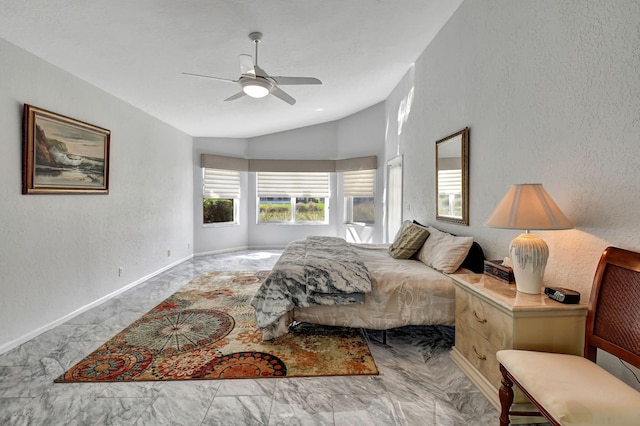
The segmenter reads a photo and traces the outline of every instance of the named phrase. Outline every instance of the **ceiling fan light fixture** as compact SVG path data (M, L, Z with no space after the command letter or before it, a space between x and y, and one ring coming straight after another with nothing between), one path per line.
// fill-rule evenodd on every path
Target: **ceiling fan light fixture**
M273 88L273 84L267 80L258 78L254 79L242 81L242 89L246 95L255 98L261 98L267 96Z

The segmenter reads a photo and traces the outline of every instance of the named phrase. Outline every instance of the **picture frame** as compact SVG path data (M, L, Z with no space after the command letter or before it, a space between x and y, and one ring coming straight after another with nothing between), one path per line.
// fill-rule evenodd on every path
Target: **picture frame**
M24 103L23 130L23 179L22 194L109 194L109 169L110 131L106 129Z

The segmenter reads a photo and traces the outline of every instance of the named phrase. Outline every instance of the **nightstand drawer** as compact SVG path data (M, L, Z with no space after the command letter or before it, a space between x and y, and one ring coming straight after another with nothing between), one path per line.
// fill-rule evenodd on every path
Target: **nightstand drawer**
M513 339L513 318L489 304L467 292L457 288L456 291L456 326L473 330L492 345L499 349L511 348Z
M455 347L495 388L499 388L501 377L499 370L499 364L495 355L499 348L493 345L473 330L463 329L459 339L458 338L458 326L456 329L456 340Z

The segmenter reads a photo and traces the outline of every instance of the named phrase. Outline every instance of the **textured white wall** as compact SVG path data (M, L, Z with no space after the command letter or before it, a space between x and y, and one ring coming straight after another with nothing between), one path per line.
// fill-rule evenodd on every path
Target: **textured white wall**
M151 274L191 256L193 226L191 169L192 141L190 137L5 41L0 39L0 140L4 149L0 161L0 325L0 352L9 349L71 314ZM110 191L109 195L21 195L22 107L24 102L106 128L111 130ZM118 267L124 267L123 277L118 276Z
M580 289L587 298L599 255L608 244L638 250L640 171L640 81L638 71L640 67L640 2L562 1L512 2L511 1L465 1L387 100L387 158L395 157L397 145L405 159L404 216L435 224L434 163L435 141L466 126L470 127L470 227L438 223L439 227L455 233L474 235L493 259L505 256L510 241L518 231L492 229L482 225L512 183L541 182L574 224L575 230L540 232L551 251L545 282ZM401 101L413 87L415 96L408 120L398 137L396 116Z
M436 226L453 233L475 236L490 258L503 258L516 231L492 229L483 225L510 185L516 183L542 183L575 226L574 230L538 232L550 246L550 257L545 276L545 284L575 288L587 301L600 253L609 245L640 251L640 144L640 1L543 1L515 2L507 0L467 0L460 7L387 100L387 158L394 157L398 146L405 159L404 215ZM435 141L466 126L470 126L470 227L435 222L434 166ZM408 120L398 137L396 118L400 103L412 88L416 91Z

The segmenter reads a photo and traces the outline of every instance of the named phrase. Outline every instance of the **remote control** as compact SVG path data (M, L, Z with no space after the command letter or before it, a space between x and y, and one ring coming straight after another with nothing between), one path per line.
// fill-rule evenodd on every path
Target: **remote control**
M567 304L575 304L579 303L580 299L580 293L576 291L570 289L558 287L545 287L544 293L550 298L559 302Z

